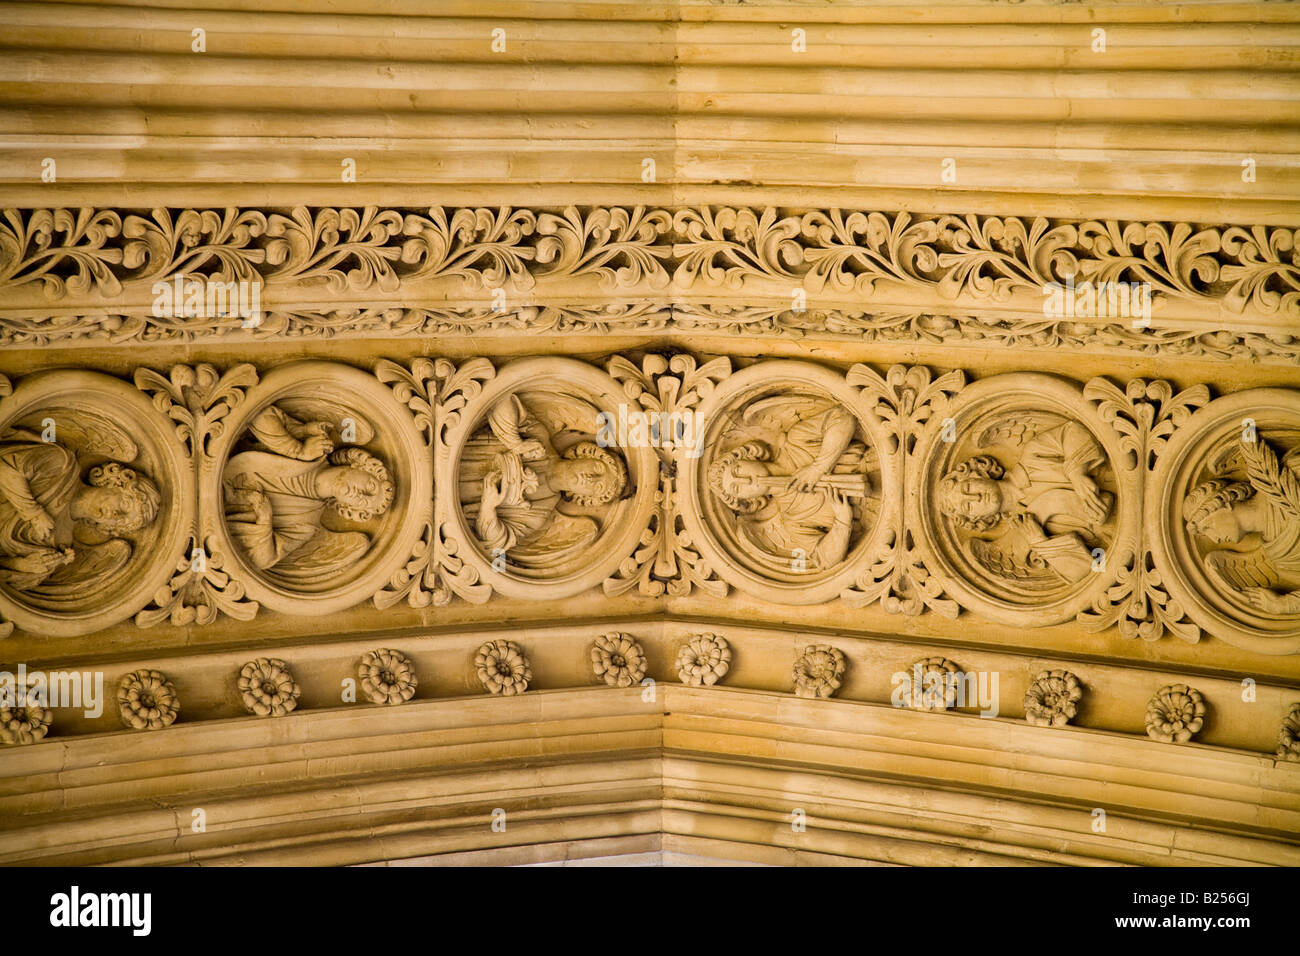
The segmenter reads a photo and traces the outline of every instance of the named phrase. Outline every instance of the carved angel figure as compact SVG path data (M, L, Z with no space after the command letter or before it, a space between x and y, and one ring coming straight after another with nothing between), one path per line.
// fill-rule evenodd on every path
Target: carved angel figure
M866 523L862 510L872 492L867 470L876 457L855 435L858 427L854 415L837 403L812 397L784 396L757 401L748 407L732 435L751 436L714 460L707 469L710 490L737 515L741 541L752 549L759 563L774 572L811 571L832 567L845 559L856 527Z
M1196 487L1184 502L1183 515L1188 531L1213 543L1230 546L1206 554L1205 563L1214 576L1241 595L1252 606L1270 614L1300 614L1300 444L1290 450L1279 460L1275 451L1262 436L1252 442L1241 442L1239 453L1247 480L1212 479Z
M337 423L327 420L302 421L274 404L258 414L249 427L256 447L231 456L223 472L227 529L254 566L296 583L305 584L324 579L359 560L369 549L370 537L361 531L333 531L324 524L327 508L348 520L365 521L385 513L393 500L394 486L390 473L380 460L359 447L334 448ZM374 434L362 420L350 417L342 420L353 423L359 441L367 441Z
M1083 425L1068 421L1023 438L1027 431L1019 433L1023 443L1019 461L1008 470L992 455L975 456L959 464L938 483L939 509L959 525L974 531L988 531L1005 520L1016 539L1000 547L979 540L971 547L991 571L1029 577L1036 570L1049 570L1069 582L1079 582L1092 571L1091 544L1101 539L1101 529L1113 510L1114 495L1099 488L1095 474L1107 463L1100 445ZM1024 565L1016 558L1023 553Z
M161 503L158 488L146 477L114 460L90 468L84 483L77 454L60 443L43 441L40 435L22 428L10 430L0 442L0 579L19 590L39 589L54 596L99 582L120 570L130 558L133 544L120 537L142 530L155 520ZM132 447L122 456L132 460L137 452L127 438L122 440Z
M620 499L628 484L627 466L617 452L580 437L596 420L595 408L576 398L553 396L543 413L559 427L552 431L516 394L498 400L487 415L488 434L468 447L462 462L461 497L479 540L491 554L507 553L511 562L537 568L554 566L575 557L600 534L600 523L593 511Z

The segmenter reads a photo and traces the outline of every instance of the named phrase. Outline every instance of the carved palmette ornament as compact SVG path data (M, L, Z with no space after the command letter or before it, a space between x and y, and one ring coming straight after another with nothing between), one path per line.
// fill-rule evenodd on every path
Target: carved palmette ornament
M1265 654L1300 653L1300 400L1295 392L1279 389L1252 389L1216 399L1192 416L1170 441L1156 465L1151 481L1158 494L1152 508L1156 517L1151 543L1153 558L1173 600L1206 633L1249 651Z
M350 366L325 362L303 362L276 368L248 390L243 402L223 421L223 430L210 441L200 464L200 494L214 505L206 515L205 535L251 598L273 610L300 615L331 614L372 598L405 562L428 523L432 504L432 465L427 446L408 408L377 377Z
M1043 626L1067 621L1097 599L1114 577L1113 561L1107 560L1116 540L1136 537L1139 518L1134 484L1140 477L1114 467L1122 455L1118 432L1104 423L1073 382L1028 372L990 377L963 388L949 403L945 417L932 417L916 447L917 472L907 487L908 522L927 567L942 581L944 590L965 608L988 618L1016 626Z
M677 455L683 522L688 535L710 567L727 583L754 597L785 604L816 604L835 598L854 578L888 533L879 519L883 500L897 499L896 470L880 465L890 443L880 421L867 412L841 374L805 362L775 361L756 364L723 380L699 408L699 456Z
M472 577L505 596L533 599L562 599L601 584L634 549L655 508L659 462L650 444L633 445L608 424L641 410L614 379L594 367L566 358L531 358L509 364L464 403L439 436L437 487L443 546L474 573Z
M11 478L0 498L0 617L25 630L44 636L67 636L102 631L138 612L169 579L189 539L195 505L194 478L188 457L170 422L140 391L119 380L91 371L55 371L29 376L0 401L0 461Z

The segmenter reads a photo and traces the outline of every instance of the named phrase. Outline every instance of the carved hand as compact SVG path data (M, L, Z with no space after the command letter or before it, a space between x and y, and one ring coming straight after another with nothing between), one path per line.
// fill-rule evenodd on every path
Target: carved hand
M1084 511L1084 517L1094 524L1100 524L1107 518L1108 510L1094 482L1087 475L1071 476L1071 483Z
M832 511L837 523L847 525L852 525L853 515L849 497L839 488L831 488L830 496Z
M824 476L825 471L818 462L814 462L796 471L790 479L789 487L806 492L812 491L817 481Z
M503 477L500 471L492 471L484 476L483 480L480 507L486 511L493 511L504 499Z
M41 510L29 519L28 523L31 528L33 537L37 542L48 545L53 545L54 521L47 512Z
M1269 614L1286 614L1300 612L1300 595L1295 592L1284 594L1280 594L1268 588L1260 587L1250 587L1241 591L1246 600L1252 607Z

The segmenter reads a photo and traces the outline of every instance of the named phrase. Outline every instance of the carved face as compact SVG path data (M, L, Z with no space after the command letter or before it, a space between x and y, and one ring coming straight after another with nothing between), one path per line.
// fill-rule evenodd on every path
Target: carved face
M320 475L318 490L344 508L355 512L375 515L381 514L386 510L388 502L384 492L384 484L379 478L358 467L341 466L324 470Z
M115 463L111 463L91 470L89 482L77 496L73 513L76 519L109 535L129 534L140 530L152 523L158 512L160 497L158 490L149 479Z
M619 477L614 469L606 462L596 458L581 458L568 463L569 467L561 471L559 476L560 490L571 495L598 498L607 497L611 488L616 485Z
M748 500L762 497L766 493L762 480L767 478L770 474L766 464L760 461L742 458L732 462L726 467L721 476L718 489L725 496L738 500Z
M946 483L942 508L951 515L961 517L974 521L995 517L1002 512L1003 502L1000 483L992 479L976 477L966 477Z
M1194 522L1188 522L1188 528L1192 533L1197 534L1216 544L1239 542L1246 533L1235 508L1223 506Z

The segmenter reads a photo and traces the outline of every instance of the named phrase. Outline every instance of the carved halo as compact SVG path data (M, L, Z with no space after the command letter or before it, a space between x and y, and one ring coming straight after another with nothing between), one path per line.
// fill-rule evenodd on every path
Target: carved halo
M1236 564L1235 552L1247 558L1261 551L1266 542L1258 531L1235 543L1215 544L1188 529L1189 500L1203 499L1205 486L1212 481L1226 494L1220 503L1230 506L1243 502L1229 501L1233 489L1248 495L1255 511L1267 505L1268 496L1286 496L1272 517L1277 526L1271 540L1282 543L1292 537L1288 564L1300 564L1300 519L1293 517L1295 492L1300 482L1275 483L1280 468L1297 468L1285 456L1300 446L1300 402L1295 391L1279 389L1253 389L1218 398L1196 413L1177 431L1158 460L1151 479L1155 492L1152 513L1155 523L1150 537L1153 560L1173 600L1209 635L1246 650L1271 655L1300 653L1300 613L1272 613L1254 606L1205 560L1215 550ZM1241 444L1252 434L1270 460L1256 464L1257 476L1252 482ZM1259 567L1228 577L1268 578L1267 562ZM1279 594L1289 589L1285 584L1275 584ZM1288 576L1294 580L1298 574L1292 569Z
M758 363L722 381L700 408L699 439L704 450L700 457L678 456L683 521L693 543L723 581L754 597L789 605L817 604L832 600L849 585L879 543L887 528L878 518L881 501L897 500L896 469L880 465L889 441L880 422L864 412L856 393L838 372L806 362L779 360ZM715 492L711 484L732 455L745 452L735 425L760 403L787 396L797 406L841 408L852 416L854 451L841 456L841 462L855 454L863 455L869 497L851 496L855 512L854 525L843 558L820 565L804 549L784 567L745 537L738 524L749 519ZM776 436L756 439L767 454ZM877 510L863 521L857 507ZM773 530L767 537L780 536L780 530L769 524ZM782 506L773 501L767 511Z
M156 513L143 529L109 537L108 542L88 544L73 540L71 549L76 559L66 569L31 587L19 588L0 582L0 614L22 629L43 636L75 636L108 628L136 614L173 573L188 541L195 505L193 469L169 419L159 413L144 393L117 379L96 372L60 370L29 376L0 405L0 433L11 437L19 429L32 441L49 435L55 444L73 453L77 480L97 484L98 466L114 461L156 488Z
M460 412L459 421L446 435L447 453L439 458L438 483L447 503L444 520L459 557L477 570L479 578L507 597L539 600L565 598L598 586L633 551L654 510L660 465L654 447L598 446L600 412L617 422L620 404L634 413L641 408L612 377L594 367L572 359L549 357L517 360L504 367ZM494 466L475 457L499 449L488 418L506 408L514 401L544 427L559 458L571 460L595 449L621 473L612 500L589 501L569 493L560 494L560 502L542 500L534 489L512 506L518 511L531 511L525 520L549 530L562 518L573 531L567 539L557 533L554 545L532 545L548 549L549 557L523 562L511 548L491 549L477 534L477 505L468 494ZM502 478L522 487L552 464L548 451L533 466L531 456L543 451L534 447L520 455L507 455L497 461L510 466ZM466 505L474 505L475 517L467 516Z
M989 619L1016 626L1048 626L1072 619L1111 584L1116 570L1111 556L1116 541L1132 540L1140 520L1134 476L1115 467L1123 458L1119 436L1085 400L1078 385L1052 376L1030 373L1009 373L978 381L958 392L945 413L931 418L915 449L916 468L910 473L906 498L907 519L926 564L960 605ZM1018 470L1012 485L1023 483L1025 491L997 517L970 524L953 517L949 486L961 477L1008 478L1033 447L1037 464L1037 478ZM1099 447L1103 463L1093 457L1088 472L1108 508L1104 521L1092 520L1071 504L1072 492L1063 474L1052 474L1057 442L1076 460L1090 456L1080 449ZM1025 515L1027 526L1016 527L1014 512ZM1043 540L1037 549L1025 546L1031 536ZM1082 520L1086 526L1074 532L1065 525Z
M200 494L217 508L205 516L205 530L225 558L224 566L245 585L248 596L277 612L305 615L332 614L366 601L385 585L410 554L425 525L432 506L432 465L424 439L406 407L397 401L388 387L363 370L336 363L309 360L275 369L248 390L245 401L223 422L224 430L213 441L200 473ZM223 477L229 461L249 447L251 424L272 406L304 420L323 415L336 446L328 463L340 465L348 452L361 468L382 465L391 481L392 495L379 514L350 514L331 504L321 520L327 533L348 535L358 553L353 560L334 559L337 570L314 574L282 574L274 564L260 571L248 551L235 539L226 513L235 508ZM345 417L354 417L355 434L341 434ZM360 533L369 539L364 548L356 547Z

